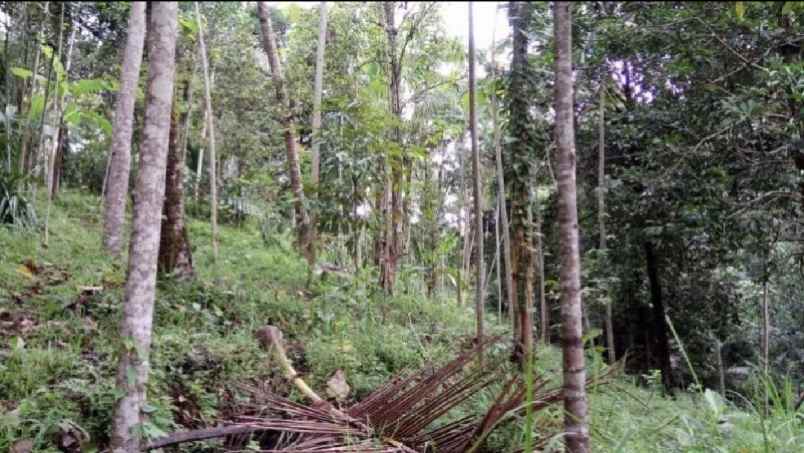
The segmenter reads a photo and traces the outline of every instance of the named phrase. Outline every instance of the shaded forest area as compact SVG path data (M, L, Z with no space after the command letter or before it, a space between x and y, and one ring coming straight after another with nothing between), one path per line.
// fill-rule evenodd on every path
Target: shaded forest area
M657 451L795 452L804 438L804 1L776 2L496 2L493 7L465 2L0 2L2 36L0 138L0 449L12 451L330 451L334 452Z

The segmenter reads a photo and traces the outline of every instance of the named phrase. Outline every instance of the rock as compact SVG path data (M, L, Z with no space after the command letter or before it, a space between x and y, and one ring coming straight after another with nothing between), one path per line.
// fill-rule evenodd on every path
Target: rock
M11 453L31 453L33 450L34 443L33 439L23 439L14 443L11 447L9 451Z
M350 387L346 381L345 374L342 369L338 369L327 382L327 393L330 397L335 398L338 402L345 400L348 396L350 391Z

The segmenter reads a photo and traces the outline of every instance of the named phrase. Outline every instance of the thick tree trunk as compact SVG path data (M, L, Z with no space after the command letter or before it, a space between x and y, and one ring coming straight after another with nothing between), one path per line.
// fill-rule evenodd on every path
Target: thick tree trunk
M666 321L665 320L665 311L658 266L658 259L652 242L646 241L643 246L645 251L646 259L646 268L649 281L652 310L653 325L652 328L652 355L655 359L655 364L661 369L663 382L668 391L673 385L671 370L670 352Z
M199 31L199 50L201 55L202 67L204 75L205 101L208 136L209 160L210 196L211 225L212 233L213 256L217 260L219 247L217 209L218 198L217 194L216 145L214 122L214 112L212 108L211 91L211 85L209 73L209 66L199 5L195 1L195 9L196 21Z
M128 26L128 35L123 57L120 86L118 95L113 127L112 144L107 183L105 187L104 208L104 231L103 244L108 253L115 257L119 257L122 251L123 231L125 220L125 212L129 182L134 114L135 95L139 77L146 28L145 21L146 2L132 2Z
M276 99L283 110L281 120L284 130L288 169L294 200L294 205L299 247L312 270L315 263L315 251L310 218L305 207L305 197L302 185L298 146L293 118L278 53L268 2L260 1L258 5L258 13L262 36L264 50L267 54L276 91Z
M116 406L112 433L111 450L117 452L134 453L141 451L139 429L142 422L142 410L146 400L146 388L148 377L158 252L165 185L166 164L170 127L170 120L175 70L175 47L177 35L177 2L154 2L150 18L148 44L149 68L146 108L136 187L136 191L123 314L120 327L121 346L117 380L117 387L121 395Z
M480 346L483 340L484 328L485 271L484 266L484 238L480 160L477 136L477 125L475 91L475 54L473 5L471 1L468 5L469 28L468 45L469 107L469 118L472 153L473 189L475 232L477 240L476 257L475 309L476 315L476 340ZM483 361L482 346L479 353L479 361L482 365Z
M166 167L165 196L163 210L158 265L159 272L173 275L180 279L188 279L193 277L194 272L189 241L184 219L184 192L183 185L185 161L183 152L179 143L179 123L175 107L171 115L169 143ZM185 87L185 100L188 96L189 82Z
M511 171L511 227L512 231L511 246L511 270L513 285L511 300L516 302L517 312L514 332L516 336L514 354L524 369L533 348L533 331L532 308L534 301L534 285L532 239L528 233L529 228L527 214L530 201L529 195L531 158L529 149L531 142L529 131L529 105L527 91L529 72L527 57L528 37L525 31L533 6L526 2L512 2L509 11L509 20L512 26L513 39L510 96L511 135L517 139L511 146L509 167Z
M556 136L558 155L559 216L561 263L560 267L563 362L563 394L565 413L565 435L567 451L571 453L584 453L590 451L587 418L587 401L585 387L585 367L582 331L581 267L579 245L579 233L576 194L576 162L574 122L572 63L572 19L570 2L554 2L554 19L556 50L556 75L555 90Z

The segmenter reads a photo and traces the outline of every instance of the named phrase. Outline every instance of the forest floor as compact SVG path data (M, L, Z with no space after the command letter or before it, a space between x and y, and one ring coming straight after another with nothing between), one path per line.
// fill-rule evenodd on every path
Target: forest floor
M215 425L238 409L238 383L259 383L281 394L298 397L256 343L253 332L269 323L284 331L290 359L318 393L327 395L327 381L340 368L351 390L346 400L358 398L401 370L448 359L472 337L474 316L471 307L458 307L453 298L425 299L416 289L388 298L373 293L373 274L316 276L308 289L305 262L293 252L290 234L277 232L264 241L259 226L248 222L240 226L222 225L219 259L213 260L208 222L188 217L197 279L187 283L160 279L157 297L145 436L157 437L171 431ZM51 215L50 247L42 248L39 233L12 231L0 226L0 451L93 451L107 444L115 391L117 333L126 267L114 265L101 250L102 213L98 197L68 190L59 196ZM778 397L766 416L747 400L739 408L710 391L677 393L673 398L664 395L655 377L618 376L611 383L590 388L591 430L596 452L795 452L804 444L804 419ZM552 408L536 414L536 438L549 439L548 447L558 445L562 421L560 408ZM517 418L494 434L487 451L509 451L520 444L523 422ZM541 348L536 369L560 386L560 351L551 347ZM482 394L459 411L478 411L494 394ZM589 352L590 370L604 368L599 351ZM492 313L489 331L504 334L506 327ZM205 451L200 444L182 451Z

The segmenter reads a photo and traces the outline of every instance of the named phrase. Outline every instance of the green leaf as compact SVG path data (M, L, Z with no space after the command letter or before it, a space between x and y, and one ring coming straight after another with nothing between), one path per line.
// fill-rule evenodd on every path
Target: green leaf
M13 67L9 70L11 70L12 74L20 78L25 79L31 77L33 73L29 70L25 68L17 67Z
M738 19L742 20L744 16L745 10L745 6L744 2L740 1L736 2L735 3L735 13Z
M109 85L104 79L84 79L71 83L71 91L77 96L85 94L91 94L98 93L109 90Z

